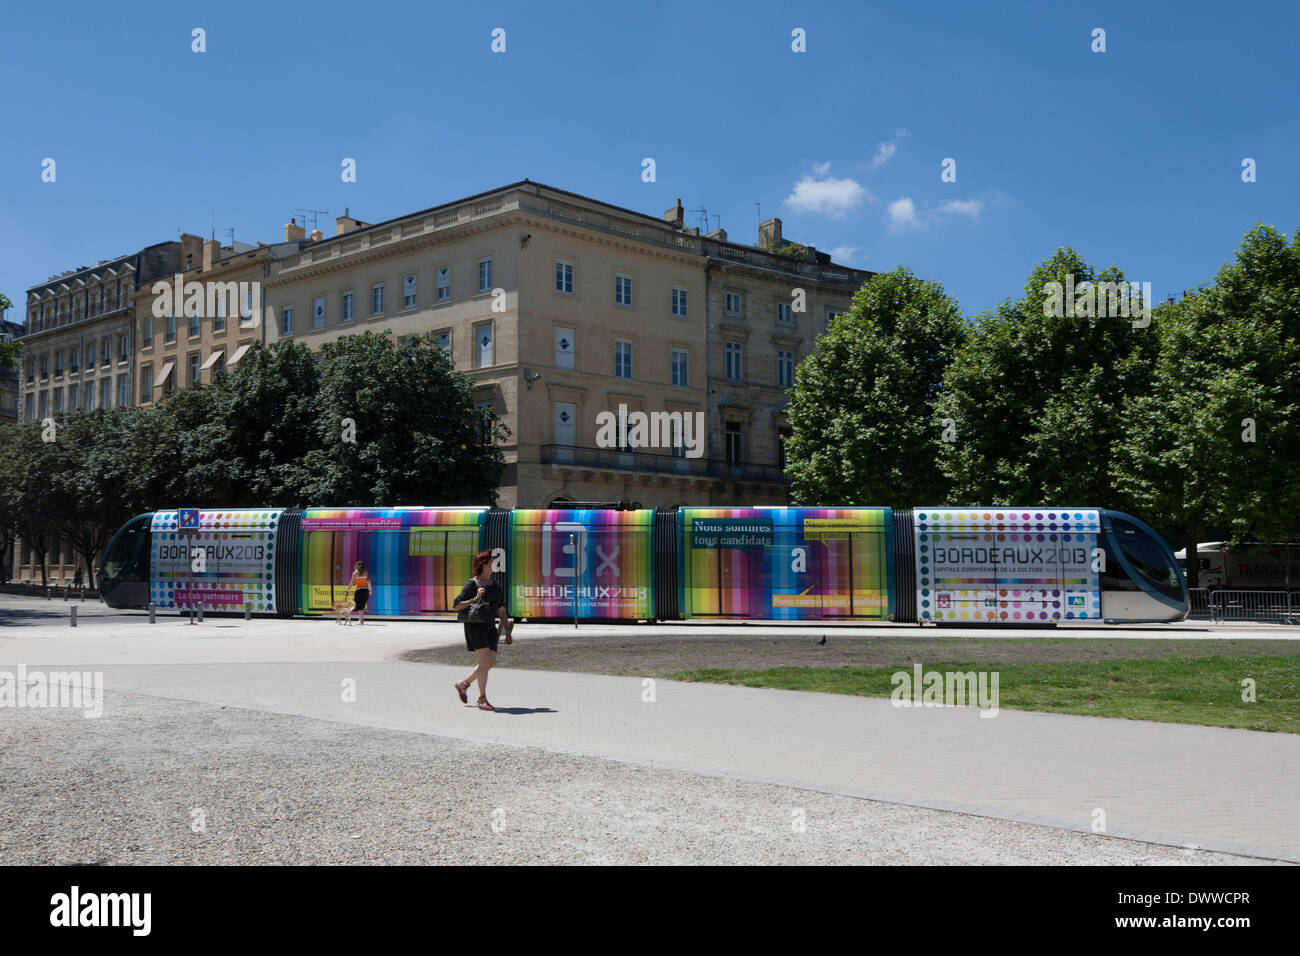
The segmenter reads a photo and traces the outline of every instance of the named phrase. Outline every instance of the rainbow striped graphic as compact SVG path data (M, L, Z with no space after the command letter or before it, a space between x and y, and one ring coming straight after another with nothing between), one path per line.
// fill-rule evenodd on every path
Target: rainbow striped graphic
M653 570L653 510L515 510L510 513L508 613L515 617L642 620L654 617Z
M308 509L301 515L300 582L299 606L304 614L331 614L333 601L351 600L353 593L346 588L357 560L363 561L371 581L368 613L383 615L449 615L453 599L472 574L472 556L482 548L484 508L443 509L395 508L391 509Z
M802 620L856 618L892 620L892 514L889 508L754 508L750 509L684 508L678 514L681 554L679 599L680 617L762 618L780 620Z

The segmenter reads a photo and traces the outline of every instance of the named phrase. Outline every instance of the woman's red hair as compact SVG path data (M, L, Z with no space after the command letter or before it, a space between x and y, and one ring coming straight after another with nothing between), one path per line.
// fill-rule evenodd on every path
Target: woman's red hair
M473 561L473 573L477 576L481 571L483 567L491 563L494 554L489 550L485 550L475 555Z

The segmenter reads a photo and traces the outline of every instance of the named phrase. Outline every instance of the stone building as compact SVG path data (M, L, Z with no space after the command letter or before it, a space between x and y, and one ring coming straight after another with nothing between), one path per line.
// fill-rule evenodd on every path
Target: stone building
M271 321L266 340L294 339L315 345L360 329L388 329L398 338L430 332L477 384L477 401L493 407L511 431L499 504L541 508L553 502L631 500L650 507L677 504L782 504L789 499L782 463L785 397L796 364L809 353L832 315L849 307L853 293L873 274L834 265L826 254L784 243L779 219L762 224L759 246L732 243L721 230L703 236L685 225L681 202L660 218L526 180L488 192L372 225L346 214L336 220L336 233L276 260L263 289ZM632 417L636 412L702 416L705 429L697 455L685 443L647 445L619 440L637 437L630 428L620 429L614 443L601 426L612 416ZM302 240L301 226L286 225L285 241Z

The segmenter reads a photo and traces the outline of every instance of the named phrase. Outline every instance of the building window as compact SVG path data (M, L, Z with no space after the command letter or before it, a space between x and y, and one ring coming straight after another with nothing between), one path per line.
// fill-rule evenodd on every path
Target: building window
M63 412L63 389L54 389L54 412L57 416Z
M127 375L118 376L118 406L123 407L130 405L129 379Z
M676 317L687 317L688 313L687 308L687 301L688 293L686 289L682 287L674 286L672 290L672 315Z
M198 384L200 379L200 354L196 352L189 355L189 376L188 383L192 386Z
M492 289L493 271L493 262L491 256L478 260L479 280L478 292L487 292Z
M107 378L101 381L100 396L100 407L103 409L108 409L112 407L111 381Z
M30 393L26 395L25 402L25 420L30 421L34 418L34 395Z
M791 388L794 383L794 356L791 350L777 350L777 385L782 388Z
M725 433L725 451L727 464L734 467L743 464L743 452L741 428L740 422L727 422Z
M55 369L54 373L56 377L62 376L64 373L64 360L62 351L55 352Z
M225 373L225 357L224 352L219 354L217 359L212 368L213 375Z
M843 313L837 311L831 310L827 310L827 319L828 323L832 322Z
M119 362L127 362L130 358L130 344L128 336L124 335L119 338L120 345L119 354Z
M451 353L451 332L448 328L434 333L434 342L437 348L450 357Z
M165 343L173 343L176 339L176 316L174 312L168 318L167 329L165 337Z
M555 273L556 287L556 291L567 294L572 294L574 290L574 284L573 280L574 270L572 263L557 260Z
M737 292L725 292L725 310L728 314L735 315L741 315L743 312L743 299L741 294Z
M290 335L293 331L293 305L284 305L281 311L281 335Z
M384 283L377 283L372 285L372 316L382 315L385 309L384 294Z
M344 324L353 321L354 315L354 293L350 291L342 293L341 302L341 311L342 313L341 320Z
M48 417L48 393L44 391L40 392L39 405L39 413L42 420Z
M72 348L70 356L70 371L74 373L78 372L80 367L80 348Z
M41 378L46 380L49 376L49 356L47 354L41 356Z
M200 309L197 304L194 308L190 318L188 335L192 338L200 336Z
M142 405L151 402L152 392L152 364L142 366L141 371L141 376L140 401Z
M672 385L679 387L689 387L689 352L684 349L672 348L671 365Z
M86 364L88 370L93 370L95 366L95 346L93 342L87 344L87 355Z
M171 395L174 389L175 383L175 368L173 367L169 369L169 370L163 386L164 395Z
M69 397L68 402L70 411L75 412L80 411L80 391L79 386L74 384L69 387Z
M733 342L727 342L725 348L725 372L727 380L739 382L743 380L743 347L741 343Z
M325 324L325 296L318 296L313 299L313 304L312 327L315 329L323 328Z
M417 307L417 277L414 273L403 277L402 287L403 291L403 309L409 309Z
M248 289L245 293L245 297L241 313L241 324L249 324L253 318L254 310L254 289Z
M556 327L555 332L555 368L560 369L571 370L575 369L576 339L573 329Z
M475 328L475 337L477 348L477 367L484 368L493 366L492 324L484 324Z
M213 330L216 331L224 330L226 326L226 296L223 291L217 298L217 307L216 314L213 318ZM192 334L198 335L197 320L192 329Z
M143 347L147 348L152 346L153 342L154 318L151 316L145 318L143 338ZM92 351L88 349L88 364L93 365Z
M616 274L615 279L615 302L620 305L629 306L633 305L632 292L632 278L626 275Z
M451 271L449 266L447 267L438 267L436 274L436 301L441 302L450 300L451 296Z
M791 305L787 303L778 303L777 308L778 313L777 318L778 322L785 324L794 324L793 312Z
M633 343L627 340L618 339L615 343L615 374L617 378L631 379L633 375Z

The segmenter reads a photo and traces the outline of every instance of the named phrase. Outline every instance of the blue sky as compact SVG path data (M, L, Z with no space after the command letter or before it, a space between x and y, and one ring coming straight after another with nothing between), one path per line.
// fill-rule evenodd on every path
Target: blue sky
M326 209L325 234L343 209L374 222L527 178L656 215L681 198L688 211L706 207L736 241L755 242L757 217L781 216L786 237L815 245L853 266L885 272L899 264L940 282L970 316L1018 294L1032 265L1068 243L1099 267L1114 262L1160 297L1210 279L1257 220L1291 233L1300 223L1300 115L1295 51L1300 5L1275 3L769 3L537 4L321 3L9 4L0 33L0 184L0 288L16 302L47 275L176 237L179 230L249 242L279 240L283 223L304 208ZM358 182L340 181L342 158L357 159ZM506 53L491 53L491 30L506 29ZM207 53L190 51L194 27L206 29ZM1245 156L1257 160L1257 182L1240 181ZM957 182L940 182L940 163L955 158ZM43 158L57 160L57 182L41 182ZM791 51L793 29L806 30L807 53ZM1106 30L1106 53L1091 52L1093 29ZM645 156L656 160L656 183L640 178Z

